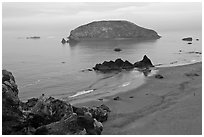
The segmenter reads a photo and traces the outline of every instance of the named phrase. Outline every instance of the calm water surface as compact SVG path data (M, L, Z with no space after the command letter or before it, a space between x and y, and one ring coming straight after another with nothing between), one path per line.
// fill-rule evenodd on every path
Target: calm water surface
M98 41L86 42L82 42L75 45L71 45L67 44L63 45L60 42L63 36L46 34L40 35L42 39L34 40L24 38L30 36L23 33L21 33L3 32L3 54L3 68L13 72L20 90L19 95L22 100L33 97L37 97L44 93L49 96L71 100L75 100L79 98L85 98L88 96L95 96L103 94L109 94L126 91L126 90L134 88L144 83L146 78L143 73L136 70L130 71L124 71L120 73L103 74L94 72L82 72L82 70L93 67L97 63L101 63L106 60L114 60L121 57L124 60L128 60L133 63L142 59L145 54L152 60L153 64L163 64L159 67L166 66L179 65L197 62L202 60L202 55L196 54L190 54L187 52L196 51L201 52L202 48L201 31L183 31L179 32L163 32L159 34L163 37L157 40L144 41L126 40ZM193 40L191 45L188 45L186 41L181 41L182 37L192 36ZM117 47L122 48L122 52L114 52L113 49ZM154 69L151 74L156 73ZM199 37L199 41L195 40ZM179 52L180 49L183 52Z

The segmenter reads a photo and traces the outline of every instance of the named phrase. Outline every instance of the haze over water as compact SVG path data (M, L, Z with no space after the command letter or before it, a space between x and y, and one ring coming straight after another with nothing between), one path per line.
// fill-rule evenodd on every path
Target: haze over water
M83 69L91 68L97 63L101 63L106 60L114 60L121 57L124 60L128 60L132 63L141 60L145 54L152 60L153 64L164 64L161 66L167 66L192 63L202 60L202 55L198 54L190 54L187 52L195 51L202 52L202 28L201 15L202 17L201 3L3 3L3 40L2 44L3 48L2 53L3 57L2 66L13 73L19 87L19 95L21 99L25 99L39 96L43 93L61 98L67 98L71 96L87 93L87 96L126 91L128 89L134 88L144 83L146 78L142 72L134 71L118 73L119 74L103 74L92 72L82 72ZM63 45L60 42L63 37L69 36L69 32L73 29L81 25L97 20L128 20L140 26L153 29L160 34L162 38L152 41L119 40L84 42L71 46L69 44ZM192 44L188 46L187 42L180 40L184 37L193 36ZM37 40L25 39L31 36L40 36L41 38ZM112 50L117 46L123 50L118 53ZM199 37L199 41L194 40ZM181 54L178 50L182 50Z

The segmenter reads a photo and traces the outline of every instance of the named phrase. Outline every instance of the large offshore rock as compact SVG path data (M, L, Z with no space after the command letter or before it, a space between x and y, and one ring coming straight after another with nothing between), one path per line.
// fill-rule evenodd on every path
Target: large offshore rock
M131 22L123 20L111 20L109 21L95 21L78 27L70 32L69 39L69 41L74 41L93 40L112 39L136 39L140 40L143 39L157 39L161 37L153 30L144 28L137 25Z

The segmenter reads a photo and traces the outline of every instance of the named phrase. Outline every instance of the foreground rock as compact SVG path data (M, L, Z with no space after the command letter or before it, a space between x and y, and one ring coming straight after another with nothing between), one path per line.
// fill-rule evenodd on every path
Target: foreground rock
M192 41L192 37L188 37L186 38L181 39L184 41Z
M20 101L18 97L18 91L17 86L15 82L15 80L11 72L4 70L2 70L2 134L23 134L25 133L21 132L23 123L24 123L25 119L22 112L19 108L19 105Z
M17 135L15 134L23 135L21 134L29 135L38 134L45 135L43 134L49 135L53 135L66 134L70 135L74 134L81 135L81 134L100 135L103 129L102 123L108 119L108 114L110 110L107 106L103 105L97 107L87 108L88 107L77 108L66 102L52 97L47 97L43 94L40 98L32 98L25 102L21 102L18 97L18 91L16 83L14 78L11 72L2 69L2 130L2 134L12 134Z
M98 71L105 72L116 71L124 69L127 70L133 69L135 67L143 69L144 68L154 67L150 59L145 55L141 61L136 62L133 64L126 60L127 61L123 61L123 60L119 58L114 61L105 61L101 64L96 64L94 68L93 66L93 69Z
M143 28L135 24L128 21L116 20L114 21L96 21L89 23L85 25L80 26L75 29L71 31L69 37L68 37L70 41L74 41L93 40L114 39L135 39L139 40L144 39L159 39L160 37L154 30Z

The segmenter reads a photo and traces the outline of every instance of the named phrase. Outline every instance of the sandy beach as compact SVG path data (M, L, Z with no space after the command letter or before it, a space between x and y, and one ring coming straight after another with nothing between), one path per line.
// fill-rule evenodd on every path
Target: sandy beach
M121 93L116 95L103 98L104 101L91 101L81 104L75 104L78 106L89 106L98 105L103 103L109 107L110 107L111 111L107 122L103 123L104 127L102 134L107 135L113 134L128 135L132 134L141 135L190 135L194 134L198 135L202 134L202 62L193 64L173 67L158 68L159 72L157 72L165 78L161 79L158 79L153 76L149 77L145 84L136 89ZM113 98L119 96L120 100L113 100Z

